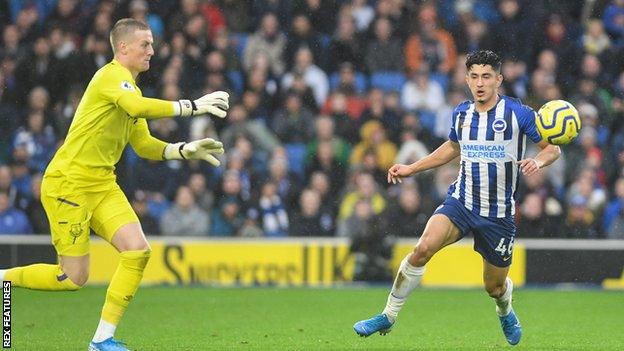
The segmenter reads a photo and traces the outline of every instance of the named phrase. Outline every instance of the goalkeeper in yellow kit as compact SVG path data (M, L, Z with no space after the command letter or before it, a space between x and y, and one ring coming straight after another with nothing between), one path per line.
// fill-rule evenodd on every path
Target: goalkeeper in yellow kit
M194 100L168 101L143 97L135 82L137 75L149 69L150 59L154 53L151 29L142 22L131 19L122 19L115 24L109 35L115 58L95 73L80 102L64 143L51 161L44 175L41 200L49 219L53 244L58 254L59 264L37 264L0 271L0 279L10 281L16 286L32 289L53 291L76 290L87 282L89 269L89 239L90 227L98 235L113 245L120 252L120 261L108 288L99 324L88 350L117 351L128 350L124 345L113 338L116 327L138 287L151 252L138 219L116 181L114 170L128 141L140 157L156 160L183 159L203 159L217 167L220 163L212 154L223 154L223 147L220 142L210 139L169 144L150 136L146 119L168 117L210 114L223 118L228 108L228 93L218 91Z

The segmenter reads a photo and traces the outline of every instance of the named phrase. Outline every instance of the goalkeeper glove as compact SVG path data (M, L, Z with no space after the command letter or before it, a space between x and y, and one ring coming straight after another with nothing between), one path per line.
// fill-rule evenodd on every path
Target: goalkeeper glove
M224 91L217 91L206 95L205 95L200 98L193 101L189 100L180 100L174 103L175 114L183 117L200 115L208 113L216 116L222 118L226 117L226 111L229 107L229 94Z
M224 154L223 144L220 142L210 138L206 138L186 143L185 142L171 143L166 146L163 152L163 159L168 160L179 160L183 159L188 160L204 160L216 167L220 165L220 161L212 155L217 154Z

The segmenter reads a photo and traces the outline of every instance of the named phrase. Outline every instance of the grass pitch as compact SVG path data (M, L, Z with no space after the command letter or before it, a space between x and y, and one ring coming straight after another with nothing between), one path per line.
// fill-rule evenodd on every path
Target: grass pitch
M398 350L489 350L511 348L504 339L494 309L494 302L481 290L453 290L419 289L412 293L391 333L383 337L377 334L367 338L358 337L351 328L354 322L377 313L385 304L387 288L304 289L250 288L153 287L140 289L119 328L116 337L127 342L131 350ZM624 292L590 290L568 291L519 289L514 291L514 307L524 328L523 340L513 350L624 350ZM12 310L12 348L16 350L86 350L97 324L106 288L90 287L74 293L50 293L13 289Z

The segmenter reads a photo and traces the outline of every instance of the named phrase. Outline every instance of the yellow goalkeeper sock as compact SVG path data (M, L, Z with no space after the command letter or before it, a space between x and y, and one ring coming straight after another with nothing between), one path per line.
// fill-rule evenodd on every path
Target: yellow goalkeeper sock
M64 273L59 265L45 264L35 264L27 266L18 267L7 269L4 276L4 280L11 281L12 285L25 288L38 290L57 291L77 290L81 287L76 284Z
M151 254L151 250L138 250L136 251L125 251L120 254L121 258L117 269L108 288L105 302L102 311L101 319L115 326L119 323L129 303L134 296L142 278L144 270L149 260Z

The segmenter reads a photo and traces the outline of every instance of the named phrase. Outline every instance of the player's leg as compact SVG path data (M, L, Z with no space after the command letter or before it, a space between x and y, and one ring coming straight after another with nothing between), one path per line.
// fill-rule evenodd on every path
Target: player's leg
M496 302L496 311L499 317L503 331L507 340L510 344L515 345L519 342L522 334L522 329L519 321L512 307L513 281L507 276L510 266L504 267L498 267L484 260L484 269L483 276L485 288L487 292Z
M77 290L87 282L89 270L89 254L81 256L59 256L59 264L35 264L24 266L11 268L4 271L0 271L3 280L11 281L13 286L21 287L35 290L56 291L72 291Z
M102 237L109 242L119 251L120 261L108 287L105 301L98 326L90 346L90 350L126 350L123 346L113 338L116 329L130 302L133 298L137 290L150 257L151 251L137 218L126 198L119 188L106 196L94 212L93 218L94 230Z
M414 248L412 253L408 254L402 261L388 298L386 306L383 312L391 322L394 322L408 295L419 285L425 270L425 265L433 256L436 253L444 247L455 242L461 238L461 232L454 223L444 214L435 214L430 219L427 224L423 234Z
M394 323L408 296L420 283L425 270L425 265L433 256L437 252L444 247L460 239L462 231L449 219L448 215L441 212L438 212L432 216L428 222L424 232L414 250L403 259L400 266L395 279L385 307L382 313L375 316L369 319L358 322L353 326L356 333L362 336L368 336L378 332L383 335L388 332Z
M89 222L90 218L89 199L83 194L72 191L65 181L45 178L42 184L42 193L41 200L49 220L52 242L59 256L59 264L34 264L0 271L0 280L11 281L13 286L39 290L55 291L78 290L88 280L89 264Z
M512 260L515 226L513 218L497 218L491 219L479 218L480 223L474 231L475 245L475 250L481 254L484 260L483 278L485 290L496 301L496 311L499 317L502 329L508 342L513 345L517 344L520 340L522 332L520 324L512 307L512 300L513 284L508 275Z

